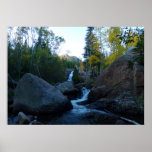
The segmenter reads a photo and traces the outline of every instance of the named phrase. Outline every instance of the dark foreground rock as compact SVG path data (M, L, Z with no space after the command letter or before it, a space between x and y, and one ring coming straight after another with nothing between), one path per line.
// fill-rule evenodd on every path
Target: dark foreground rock
M120 125L133 124L131 123L130 123L121 119L119 116L104 112L102 113L103 112L99 112L93 111L95 112L90 112L83 115L82 117L88 120L89 122L89 124L105 125Z
M104 98L103 98L99 100L86 105L88 108L93 109L108 111L112 112L119 115L123 116L132 120L135 120L141 124L144 124L144 114L143 107L139 104L134 101L128 101L128 100L121 102L116 101Z
M62 94L60 90L53 86L48 83L42 79L32 74L28 73L24 75L18 83L18 84L15 90L14 102L13 107L13 111L15 112L19 112L21 111L25 113L33 114L40 115L38 114L43 114L58 113L66 111L72 108L72 106L69 100Z
M69 111L57 116L57 115L53 117L44 117L38 118L40 120L37 120L43 124L62 125L115 125L134 124L124 120L122 120L119 116L102 111L93 110L91 111L79 113L73 113L70 111Z

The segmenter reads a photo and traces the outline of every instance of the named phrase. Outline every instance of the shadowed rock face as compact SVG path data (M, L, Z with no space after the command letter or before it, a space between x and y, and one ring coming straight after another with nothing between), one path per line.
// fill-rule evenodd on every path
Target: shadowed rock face
M32 74L28 73L24 75L18 83L18 84L15 90L14 103L14 112L18 112L21 111L26 113L37 114L38 114L59 113L70 109L72 108L72 106L69 100L62 94L60 90L53 86L48 83L42 79Z
M124 55L120 57L114 62L98 77L96 82L95 83L93 88L92 88L88 97L88 102L86 103L93 103L89 106L98 109L107 109L115 113L124 114L130 116L132 116L141 117L141 121L143 124L144 114L144 110L143 103L139 103L138 100L139 97L144 96L144 67L136 63L133 59L135 55L134 54L130 55L131 53L130 51L129 54ZM131 63L130 65L128 64Z
M92 98L99 99L105 97L105 96L111 98L116 98L121 95L122 98L128 97L132 97L133 100L134 98L135 100L136 96L143 95L144 89L144 68L136 63L132 62L132 67L129 67L129 62L131 61L132 57L128 55L124 55L120 57L113 63L98 77L96 82L89 95L90 100Z

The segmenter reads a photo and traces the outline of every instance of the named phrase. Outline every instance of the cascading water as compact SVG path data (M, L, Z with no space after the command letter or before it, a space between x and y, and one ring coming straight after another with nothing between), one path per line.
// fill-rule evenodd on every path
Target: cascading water
M94 114L103 115L109 114L113 115L114 114L104 111L95 109L91 109L87 108L88 107L84 105L80 105L77 103L85 101L89 98L88 97L90 90L84 87L83 87L81 91L82 91L82 97L78 99L74 100L71 100L71 104L73 105L73 109L70 110L66 112L59 117L52 119L51 120L51 124L90 124L90 121L94 121L95 118L94 117L90 118L91 119L85 118L86 116L87 115L92 113L94 116ZM127 121L130 123L137 125L138 125L138 123L134 121L120 116L120 119ZM69 76L68 81L72 81L73 73L73 71L72 71Z
M73 106L72 112L77 112L75 111L79 112L78 111L81 113L87 110L87 108L86 107L82 105L79 105L76 103L84 101L88 99L88 95L90 91L90 90L84 87L82 89L82 97L80 99L72 100L71 99L71 103ZM73 73L75 71L72 71L69 76L68 81L72 81Z
M76 103L82 102L88 99L88 97L90 90L84 87L82 89L82 97L79 99L75 100L71 100L72 106L73 104L73 110L72 108L71 113L76 114L81 114L90 112L94 112L102 114L108 113L107 112L100 110L94 109L90 109L83 105L79 105ZM136 125L138 125L140 124L136 122L136 121L128 119L124 117L120 117L120 119L124 120Z
M82 105L79 105L76 103L84 101L88 99L88 95L90 91L90 90L84 87L82 89L82 97L80 99L72 100L71 99L71 103L73 106L72 112L80 111L79 112L81 113L87 110L87 108L86 107ZM68 81L72 81L72 79L74 71L72 71L69 76Z
M69 76L68 80L66 81L72 81L73 73L75 71L72 71Z
M71 99L72 106L73 104L73 108L72 112L76 112L83 113L87 111L89 110L87 109L86 106L76 104L79 102L82 102L88 99L88 95L90 91L90 90L84 87L82 89L82 97L80 99L72 100Z

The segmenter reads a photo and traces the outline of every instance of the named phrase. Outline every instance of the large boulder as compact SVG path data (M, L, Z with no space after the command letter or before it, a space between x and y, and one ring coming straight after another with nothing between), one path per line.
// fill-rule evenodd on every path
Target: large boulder
M60 83L57 85L56 86L64 95L68 96L69 99L73 99L77 97L80 92L80 90L78 90L78 89L74 87L74 85L72 81L64 81L66 82Z
M138 96L143 96L144 88L144 67L132 61L132 56L131 56L127 54L120 57L109 66L97 79L89 95L89 99L99 99L105 97L105 96L113 99L118 97L122 99L129 97L130 98L135 100L137 97Z
M89 96L89 101L96 100L100 98L101 97L103 97L108 94L106 93L108 92L106 86L104 85L103 85L96 87L92 88L90 93Z
M25 113L35 114L39 115L40 114L59 113L70 109L73 107L72 106L69 100L64 96L60 90L53 86L48 83L42 79L32 74L28 73L21 78L15 90L14 102L13 106L14 108L14 112L19 112L21 111Z
M70 91L74 89L74 86L72 81L65 81L65 82L57 84L56 86L62 93Z
M97 79L94 85L89 94L87 103L91 103L94 108L101 109L106 109L112 112L121 114L134 118L139 118L141 123L143 123L144 119L144 105L143 101L144 95L144 68L143 66L138 64L134 59L135 59L136 54L133 54L131 49L127 54L120 57L111 64Z

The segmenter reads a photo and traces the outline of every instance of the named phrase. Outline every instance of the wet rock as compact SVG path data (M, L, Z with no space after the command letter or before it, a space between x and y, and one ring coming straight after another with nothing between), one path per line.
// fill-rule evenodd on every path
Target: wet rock
M83 115L83 119L84 118L88 120L90 124L95 124L106 125L115 124L115 122L119 119L120 119L118 116L108 113L102 111L100 112L93 111L95 112L90 112Z
M81 83L75 84L75 89L76 87L79 91L80 90L87 85L85 84L87 83L82 82L84 83Z
M18 124L29 124L30 122L30 118L22 112L19 112L18 115Z
M78 89L74 88L75 89L69 90L64 92L63 94L67 96L69 100L75 99L80 95L80 91Z
M103 86L99 86L95 88L92 88L92 89L90 93L88 99L89 97L89 101L96 100L100 98L101 97L105 97L108 92L108 90L105 85L101 85Z
M62 83L61 83L56 86L62 93L70 91L74 89L74 85L72 81L66 81Z
M67 81L62 83L61 83L56 86L64 95L69 96L67 97L71 100L72 99L77 98L78 94L79 96L80 90L78 90L78 89L74 87L74 85L72 81Z
M116 114L127 117L128 118L135 120L140 123L143 124L144 122L144 108L139 105L139 104L135 102L137 101L127 100L122 101L107 99L109 98L102 98L97 101L93 102L89 104L87 104L87 107L91 109L95 109L100 110L109 111Z

